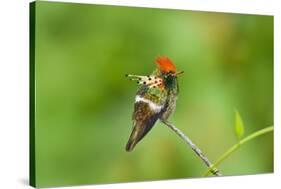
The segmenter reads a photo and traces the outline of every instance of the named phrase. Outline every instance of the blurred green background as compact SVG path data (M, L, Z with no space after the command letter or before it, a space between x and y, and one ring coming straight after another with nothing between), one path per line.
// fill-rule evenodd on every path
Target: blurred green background
M177 109L171 121L191 138L213 162L232 145L237 142L234 130L234 108L238 109L244 121L246 135L273 124L273 16L265 16L157 9L46 2L37 1L36 6L36 50L35 54L36 96L36 181L39 186L53 186L136 181L197 177L201 177L207 168L194 153L183 141L164 125L157 123L148 135L138 144L133 152L125 152L124 148L130 134L132 126L131 118L133 110L134 99L137 85L123 77L127 73L145 75L150 74L156 67L153 60L159 55L166 55L172 59L179 70L186 71L179 79L180 92L177 104ZM273 172L273 134L269 133L246 144L218 167L224 175L235 175Z

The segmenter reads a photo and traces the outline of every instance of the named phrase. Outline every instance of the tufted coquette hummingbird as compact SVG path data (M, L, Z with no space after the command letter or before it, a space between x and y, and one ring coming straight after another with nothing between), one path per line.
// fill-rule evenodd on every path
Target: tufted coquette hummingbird
M140 85L137 91L135 99L134 110L132 117L133 123L133 128L125 149L129 152L133 150L135 146L151 129L155 124L158 119L163 121L167 121L170 116L174 111L176 107L177 96L179 92L179 88L177 78L184 71L178 72L176 71L176 67L168 57L164 56L162 57L158 57L155 62L157 66L157 68L151 75L145 76L126 74L129 79L135 81Z

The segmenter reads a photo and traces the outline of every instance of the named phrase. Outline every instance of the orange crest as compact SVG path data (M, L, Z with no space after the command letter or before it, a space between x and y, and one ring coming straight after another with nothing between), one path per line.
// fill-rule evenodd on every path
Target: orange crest
M165 56L161 56L163 57L159 57L156 59L156 63L159 69L162 73L166 73L171 72L175 73L176 72L176 68L172 61L167 57Z

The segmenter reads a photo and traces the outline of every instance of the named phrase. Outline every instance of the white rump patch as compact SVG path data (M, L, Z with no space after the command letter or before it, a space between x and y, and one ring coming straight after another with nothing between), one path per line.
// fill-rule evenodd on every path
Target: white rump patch
M149 100L139 96L138 94L135 99L135 102L142 102L147 103L152 110L157 113L160 112L163 107L162 105L159 105Z

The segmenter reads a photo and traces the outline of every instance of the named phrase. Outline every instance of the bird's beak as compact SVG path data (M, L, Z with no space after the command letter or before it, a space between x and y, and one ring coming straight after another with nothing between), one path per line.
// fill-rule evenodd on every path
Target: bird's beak
M174 75L174 76L178 76L184 73L184 71L178 71L180 72L176 72Z

